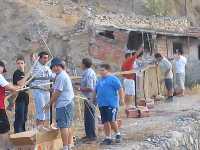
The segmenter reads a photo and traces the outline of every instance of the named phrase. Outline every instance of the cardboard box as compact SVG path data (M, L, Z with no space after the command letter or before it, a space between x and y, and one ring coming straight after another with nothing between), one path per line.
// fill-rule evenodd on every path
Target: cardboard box
M49 131L28 131L20 133L10 135L10 140L13 145L15 150L58 150L62 148L63 147L61 138L58 130L53 130Z

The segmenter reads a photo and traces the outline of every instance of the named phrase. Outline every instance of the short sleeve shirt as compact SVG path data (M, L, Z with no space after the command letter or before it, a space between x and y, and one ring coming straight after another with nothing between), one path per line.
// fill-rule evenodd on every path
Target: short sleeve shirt
M176 65L176 73L180 73L185 74L185 67L187 63L187 59L183 56L179 56L181 57L175 61Z
M56 104L56 108L59 108L64 107L71 103L72 102L73 102L74 97L74 93L71 80L68 74L64 71L60 72L62 73L57 74L54 85L53 86L53 90L55 91L59 91L60 93L59 97L57 99Z
M142 60L137 59L134 63L133 68L137 71L136 74L138 76L142 77L143 73L144 72L140 72L139 68L140 69L144 67L144 64Z
M3 75L0 74L0 109L5 109L4 101L5 95L5 88L3 88L9 84L5 79L3 76Z
M22 71L17 69L14 73L13 76L13 84L16 85L17 85L17 82L23 79L25 75L23 71L22 73ZM21 93L20 91L16 99L16 102L25 101L27 105L29 102L28 103L29 99L28 93L27 93L23 91Z
M23 72L20 70L16 70L13 75L13 84L16 85L17 85L17 82L23 79L25 75L24 72Z
M93 91L95 90L95 88L97 80L96 74L92 68L87 68L89 69L84 70L81 81L81 88L90 88L92 91L90 92L82 92L84 96L88 98L89 99L91 99L93 95Z
M3 76L3 75L0 74L0 86L3 87L4 87L9 84L5 79Z
M165 79L172 79L173 78L172 65L170 61L166 58L164 57L159 63L160 69L163 74L168 70L170 69L169 73L165 76Z
M98 82L97 81L96 90L96 94L97 102L99 107L108 106L116 108L120 107L119 106L119 96L118 92L120 88L122 88L121 82L120 81L116 76L112 75L108 75L108 76L100 78Z
M122 71L128 71L133 69L133 65L135 60L136 60L136 56L133 56L129 58L124 61L121 67L122 69ZM135 79L135 78L134 74L125 74L127 75L123 75L124 78L129 79Z

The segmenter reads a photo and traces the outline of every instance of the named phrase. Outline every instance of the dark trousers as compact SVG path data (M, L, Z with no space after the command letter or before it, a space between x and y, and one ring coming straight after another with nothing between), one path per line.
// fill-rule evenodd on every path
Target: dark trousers
M27 121L28 105L26 101L22 100L18 102L16 102L15 115L14 128L14 132L17 133L24 132L25 130L25 122Z
M87 137L90 138L96 138L95 129L95 105L91 106L91 104L89 104L89 103L85 101L84 115L84 119L85 131Z

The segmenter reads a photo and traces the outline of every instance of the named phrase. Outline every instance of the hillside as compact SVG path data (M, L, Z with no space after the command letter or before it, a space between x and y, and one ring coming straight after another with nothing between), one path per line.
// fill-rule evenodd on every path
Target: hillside
M147 2L152 0L79 0L0 0L1 5L0 6L0 43L1 45L0 50L1 54L0 58L6 62L10 71L12 71L14 67L14 60L17 55L21 54L25 55L28 61L31 52L36 48L43 49L47 49L42 41L45 40L52 51L54 55L65 57L73 57L72 59L77 65L79 62L81 57L88 55L89 36L87 30L88 21L90 17L96 14L107 13L122 13L132 15L136 14L139 15L150 15L154 14L147 9ZM200 26L200 3L196 0L187 0L187 14L191 19L194 26ZM184 0L169 0L166 9L169 10L167 15L174 16L183 16L185 13L184 4Z

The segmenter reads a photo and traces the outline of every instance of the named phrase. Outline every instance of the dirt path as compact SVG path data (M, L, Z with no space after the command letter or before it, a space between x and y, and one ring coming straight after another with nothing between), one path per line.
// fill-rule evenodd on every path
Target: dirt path
M77 150L81 149L90 150L94 149L105 150L127 150L136 149L138 148L133 146L137 143L145 143L143 142L150 140L151 135L162 135L162 134L171 130L176 130L177 126L177 124L185 123L184 117L185 119L186 117L186 125L188 120L189 119L185 116L191 115L195 112L199 112L200 110L200 93L199 95L195 95L182 97L175 97L174 101L170 103L164 103L156 104L154 108L150 110L151 112L151 116L146 118L135 119L131 118L122 118L123 122L123 127L122 125L121 131L123 138L123 142L119 145L104 146L88 145L83 145ZM148 148L146 149L150 149L152 148Z

